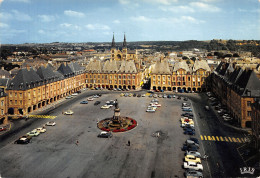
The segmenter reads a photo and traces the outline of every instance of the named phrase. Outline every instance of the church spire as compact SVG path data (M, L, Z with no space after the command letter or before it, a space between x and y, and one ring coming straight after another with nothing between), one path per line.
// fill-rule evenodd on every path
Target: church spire
M127 47L125 33L124 36L123 48L126 48Z
M112 44L111 47L114 48L117 46L115 44L114 33L113 34Z

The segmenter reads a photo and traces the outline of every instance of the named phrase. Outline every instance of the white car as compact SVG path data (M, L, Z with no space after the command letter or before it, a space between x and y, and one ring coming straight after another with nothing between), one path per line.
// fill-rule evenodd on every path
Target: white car
M73 93L72 96L77 96L79 94L77 93Z
M45 133L46 131L46 129L42 127L40 127L35 130L40 133Z
M151 106L161 107L161 104L157 103L151 103L153 104L150 103Z
M106 105L108 104L101 106L101 109L108 109L114 105Z
M63 113L66 115L73 115L75 113L71 110L69 110Z
M147 95L143 94L140 96L144 97Z
M184 169L192 169L200 171L204 170L203 169L203 168L202 164L199 164L194 162L188 161L190 162L184 162Z
M74 98L70 95L68 96L66 96L65 99L69 99Z
M47 126L55 126L57 124L53 121L50 121L45 124Z
M149 108L145 111L148 112L155 112L156 110L152 108Z
M92 101L95 100L91 97L87 98L88 101Z
M188 151L184 154L187 155L192 155L196 157L201 158L201 154L199 152L193 151Z
M93 95L93 98L99 98L99 96L97 95Z

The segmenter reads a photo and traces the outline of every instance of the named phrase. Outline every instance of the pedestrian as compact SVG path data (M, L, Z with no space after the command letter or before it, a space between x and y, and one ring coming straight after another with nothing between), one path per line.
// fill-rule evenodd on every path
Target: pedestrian
M78 147L79 142L80 141L76 140L76 144Z
M128 140L128 146L130 146L130 140Z

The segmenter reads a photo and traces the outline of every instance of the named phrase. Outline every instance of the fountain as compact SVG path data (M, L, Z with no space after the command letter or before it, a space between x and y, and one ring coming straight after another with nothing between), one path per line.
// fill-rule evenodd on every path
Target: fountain
M120 132L124 132L132 129L136 127L137 125L137 121L129 117L125 117L120 115L120 111L119 104L117 100L115 100L115 106L114 113L113 117L107 118L102 120L97 123L97 127L102 130L105 131Z

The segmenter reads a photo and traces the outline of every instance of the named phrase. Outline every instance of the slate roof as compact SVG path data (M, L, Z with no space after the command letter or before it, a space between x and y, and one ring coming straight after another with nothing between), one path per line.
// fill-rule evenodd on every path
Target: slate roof
M73 76L73 72L74 73L70 67L69 65L65 65L63 62L59 67L57 71L59 72L66 77L68 77Z
M74 74L78 74L82 72L83 72L84 68L80 67L80 65L76 62L72 62L67 65L70 67Z
M194 72L200 69L203 69L210 72L211 70L206 60L195 60L194 65L193 63L193 68L192 68Z
M28 71L27 68L22 68L24 69L20 69L17 74L8 84L7 89L10 90L27 90L27 89L36 87L42 85L42 79L40 77L33 68L30 68Z
M110 60L105 62L103 67L103 71L107 73L111 72L115 73L118 72L118 66L116 61L114 60Z
M229 82L231 83L235 83L242 73L243 71L244 70L240 68L236 68L230 75L228 79Z
M162 61L157 61L152 69L151 73L156 74L171 74L171 71L167 60L160 60Z
M97 60L93 60L95 61L90 61L90 63L86 66L86 70L89 71L101 72L102 70L101 61Z
M62 75L58 74L58 72L53 71L53 70L49 64L47 67L41 66L38 68L36 73L40 76L40 78L47 81L47 83L50 83L55 81L62 80L64 77Z
M136 67L134 63L134 61L122 61L121 64L119 71L119 72L124 73L136 73L137 72Z
M9 72L3 69L0 69L0 76L4 76L6 78L11 78L11 76Z
M175 63L174 62L173 71L176 71L180 69L184 69L185 71L190 72L190 69L187 63L185 63L187 62L183 60Z
M243 72L235 83L235 85L239 87L239 89L238 93L242 96L259 97L260 95L260 81L257 77L254 71L252 70L244 70Z
M8 81L12 80L8 78L0 78L0 87L7 87Z

